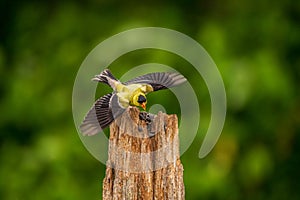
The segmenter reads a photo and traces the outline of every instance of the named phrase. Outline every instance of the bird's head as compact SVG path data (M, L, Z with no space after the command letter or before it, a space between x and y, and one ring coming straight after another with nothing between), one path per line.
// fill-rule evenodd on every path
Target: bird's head
M146 110L147 99L146 98L145 94L141 92L138 93L133 96L133 100L132 103L133 105L141 107L145 110Z

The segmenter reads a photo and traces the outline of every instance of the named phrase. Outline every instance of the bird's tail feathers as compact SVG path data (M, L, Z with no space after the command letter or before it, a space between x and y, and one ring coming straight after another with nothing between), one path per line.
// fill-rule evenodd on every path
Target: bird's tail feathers
M101 82L106 84L110 86L111 86L111 81L108 80L118 81L112 74L109 69L106 69L98 75L94 75L96 76L91 80Z

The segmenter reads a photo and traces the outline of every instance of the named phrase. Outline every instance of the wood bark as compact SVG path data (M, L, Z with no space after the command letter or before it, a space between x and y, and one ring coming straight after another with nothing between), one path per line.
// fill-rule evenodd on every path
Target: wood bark
M185 198L185 193L183 179L183 167L180 160L178 132L178 120L176 115L170 115L160 112L155 116L151 124L147 124L144 120L139 120L139 115L140 111L134 107L130 107L110 125L110 133L108 155L108 159L106 169L106 175L103 181L103 200L140 200L145 199L166 200L168 199L181 200Z

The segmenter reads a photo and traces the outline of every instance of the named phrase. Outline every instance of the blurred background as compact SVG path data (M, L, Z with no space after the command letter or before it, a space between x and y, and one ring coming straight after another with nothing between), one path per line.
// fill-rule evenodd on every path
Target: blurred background
M299 94L300 72L300 1L293 0L277 1L266 0L262 1L245 0L241 1L195 1L191 0L138 2L128 1L124 3L113 0L42 1L32 0L16 1L0 0L0 7L0 156L0 199L10 200L61 199L66 200L101 199L105 166L91 156L81 143L72 118L72 88L76 74L83 60L94 47L106 38L125 30L138 27L151 26L170 28L188 35L200 43L213 58L220 71L226 87L228 106L226 122L221 137L212 152L202 160L197 157L210 117L210 98L204 82L186 61L173 54L157 50L141 50L129 53L116 60L110 67L116 77L120 77L132 67L149 62L161 63L174 67L188 77L194 88L203 92L197 96L201 107L201 119L199 133L190 147L181 157L184 167L184 177L187 199L300 199L300 98ZM150 102L162 102L169 106L173 95L163 95L152 96ZM177 109L171 106L166 110L171 113Z

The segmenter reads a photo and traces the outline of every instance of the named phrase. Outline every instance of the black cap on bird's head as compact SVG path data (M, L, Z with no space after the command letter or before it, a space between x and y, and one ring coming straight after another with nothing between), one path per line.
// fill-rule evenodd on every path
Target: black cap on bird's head
M139 95L138 98L137 102L138 102L145 111L146 108L146 104L147 100L145 96L143 95Z
M146 102L147 101L144 95L139 95L138 98L137 102L141 104L142 103Z

